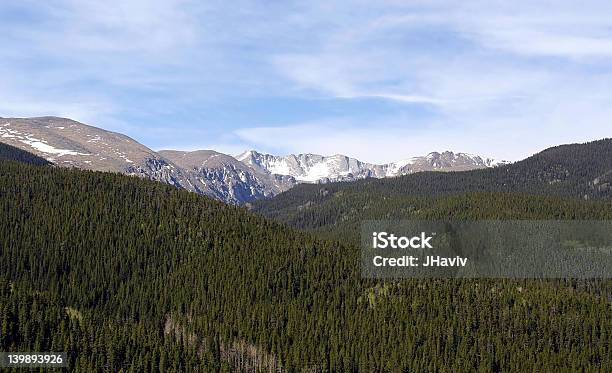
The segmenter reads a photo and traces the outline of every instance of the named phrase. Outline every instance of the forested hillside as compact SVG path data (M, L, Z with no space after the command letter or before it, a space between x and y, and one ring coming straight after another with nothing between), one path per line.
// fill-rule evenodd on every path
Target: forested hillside
M52 164L44 159L21 149L12 146L4 143L0 142L0 160L12 160L31 164L38 165L47 165Z
M574 198L589 199L607 199L612 197L612 139L605 139L584 144L563 145L551 148L519 162L490 169L446 173L426 172L413 174L396 178L380 179L368 179L356 182L342 183L300 185L271 199L258 201L254 206L255 210L267 216L287 221L300 219L301 214L315 214L319 210L328 210L337 203L338 196L345 196L345 200L358 199L351 205L359 210L367 200L372 204L386 203L385 199L409 196L416 197L433 197L464 193L483 192L516 193L535 195L551 195ZM306 211L312 208L314 212Z
M333 240L326 241L231 206L162 184L120 175L36 166L10 161L0 162L0 351L69 351L71 368L84 370L183 371L217 371L221 370L309 372L439 371L498 371L611 370L612 313L609 281L559 281L431 280L377 281L360 279L359 248ZM612 210L608 203L541 197L477 194L436 200L415 199L401 206L422 217L451 216L481 218L503 211L507 218L612 218ZM371 206L374 216L385 212L385 205ZM332 196L353 203L349 194Z
M273 218L297 228L310 231L324 238L336 239L355 244L359 242L362 221L367 220L411 219L416 220L443 220L447 219L468 220L511 220L515 219L594 220L604 220L612 218L612 201L586 201L553 196L549 197L507 193L466 193L436 197L390 196L374 196L356 191L341 191L331 198L320 204L307 204L294 210L285 209L278 212L266 212Z

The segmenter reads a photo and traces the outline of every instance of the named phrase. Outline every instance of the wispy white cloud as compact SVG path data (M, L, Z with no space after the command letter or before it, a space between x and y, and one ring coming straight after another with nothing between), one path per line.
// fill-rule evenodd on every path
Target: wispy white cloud
M253 148L277 154L302 153L312 153L325 155L342 154L351 156L364 161L379 163L384 163L441 150L440 149L468 152L485 149L476 149L472 143L458 144L454 136L460 135L460 131L440 123L407 123L408 118L385 118L367 126L365 122L348 118L335 118L331 119L276 127L255 127L239 129L234 132L243 144L248 144Z
M330 118L316 121L277 126L249 127L235 130L234 134L242 150L257 149L275 154L310 153L329 155L340 153L373 163L384 163L426 154L430 152L447 150L470 153L512 161L520 160L546 148L560 144L581 142L610 137L612 128L612 110L606 100L594 99L577 100L570 106L555 98L544 101L540 100L508 114L496 115L493 107L490 112L469 112L453 117L454 113L435 121L416 121L408 117L389 116L380 118L374 123L358 118Z
M612 41L607 37L566 35L536 30L497 30L482 38L488 47L492 48L503 49L520 54L535 56L556 56L576 59L583 58L608 58L612 57Z
M34 42L28 48L37 48L59 54L79 52L83 53L90 52L121 53L149 52L164 53L176 49L194 42L197 37L197 20L193 8L194 2L179 0L141 0L106 2L91 0L51 0L42 3L36 2L36 12L43 17L37 27L19 29L17 36ZM61 45L65 48L56 48Z
M612 58L612 43L610 39L610 29L612 21L608 15L612 10L612 4L604 1L589 1L578 4L572 1L560 1L553 3L537 2L512 2L497 7L475 6L469 2L459 11L456 19L449 19L455 29L487 48L525 56L545 57L545 56L574 59Z
M13 86L7 84L9 78L0 85L0 116L11 117L61 116L69 118L86 123L99 122L103 122L109 129L118 124L117 120L113 119L113 115L117 109L114 103L102 97L98 97L93 95L78 95L74 96L66 95L56 95L33 92L23 92L18 89L13 89Z

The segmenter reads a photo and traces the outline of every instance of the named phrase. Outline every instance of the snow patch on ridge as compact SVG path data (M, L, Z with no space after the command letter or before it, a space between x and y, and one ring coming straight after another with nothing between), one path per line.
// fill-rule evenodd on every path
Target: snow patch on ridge
M288 175L292 174L291 173L291 169L288 164L286 160L282 159L275 159L266 164L266 169L273 174Z
M297 180L309 182L315 182L321 179L328 177L331 173L329 161L325 161L320 163L317 163L307 169L305 174L299 175L293 175Z
M385 177L389 177L398 176L399 173L402 168L409 165L414 164L414 163L417 158L412 157L414 158L406 159L402 160L388 164L387 171L386 169Z
M76 151L67 149L62 149L56 148L52 146L41 140L35 139L30 137L25 140L20 140L21 142L30 146L37 150L38 150L44 153L51 154L56 154L60 157L66 155L79 155L86 156L91 154L85 153L80 153Z
M11 123L6 123L0 127L0 137L5 138L13 138L24 144L28 145L33 148L43 153L50 154L55 154L59 157L66 155L77 155L86 156L91 154L85 153L80 153L74 150L56 148L50 145L44 140L35 138L30 134L25 134L13 129L7 128Z

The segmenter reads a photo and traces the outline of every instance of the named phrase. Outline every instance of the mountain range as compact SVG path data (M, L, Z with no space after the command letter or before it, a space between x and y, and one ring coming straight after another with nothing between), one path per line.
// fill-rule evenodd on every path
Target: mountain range
M233 204L239 204L274 196L301 183L323 183L339 181L351 181L368 178L381 178L394 177L424 171L461 171L494 167L507 163L475 155L446 151L380 165L368 163L343 155L324 156L315 154L292 154L284 156L265 154L252 150L233 156L210 150L185 151L169 150L154 151L125 135L80 123L71 119L55 117L39 117L35 118L0 118L0 141L31 152L59 166L129 174L162 182Z
M376 178L394 177L422 171L460 171L498 166L505 163L488 158L462 153L455 153L448 151L442 153L432 152L426 156L416 157L396 162L380 165L363 162L340 154L329 156L323 156L315 154L304 154L281 156L262 154L252 150L239 155L235 158L257 170L274 174L290 175L299 182L314 183L320 183L340 181L352 181L371 177Z
M612 371L609 345L612 327L611 282L606 279L407 279L381 280L364 278L361 268L361 221L374 219L457 220L612 220L612 139L556 147L514 164L488 169L452 173L424 172L398 177L323 184L301 184L273 198L258 200L250 211L161 183L121 174L48 166L46 160L0 142L0 351L66 351L65 362L72 371L316 372L469 371ZM191 153L176 152L170 155L185 168L204 166ZM285 224L258 216L254 211ZM87 152L65 146L64 150Z

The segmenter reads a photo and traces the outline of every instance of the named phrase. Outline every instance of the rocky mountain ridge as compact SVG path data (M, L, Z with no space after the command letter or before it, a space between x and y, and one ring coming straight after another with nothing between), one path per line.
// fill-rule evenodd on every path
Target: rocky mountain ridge
M260 153L253 149L236 156L238 160L257 170L274 174L290 175L301 182L317 183L339 181L350 181L370 177L378 178L393 177L424 171L462 171L481 168L493 167L508 163L465 153L455 153L447 151L441 153L433 152L426 156L416 157L401 161L378 165L364 162L339 154L331 156L323 156L315 154L292 154L285 156L278 156Z
M459 171L491 167L501 163L493 160L463 153L443 152L382 165L367 163L343 155L323 156L315 154L304 154L277 156L251 150L234 157L211 150L186 151L164 150L156 152L125 135L83 124L70 119L54 117L33 118L0 118L0 141L33 153L59 166L128 174L163 182L233 204L240 204L273 196L287 190L300 183L323 183L337 181L351 181L370 177L379 178L399 176L421 171Z

